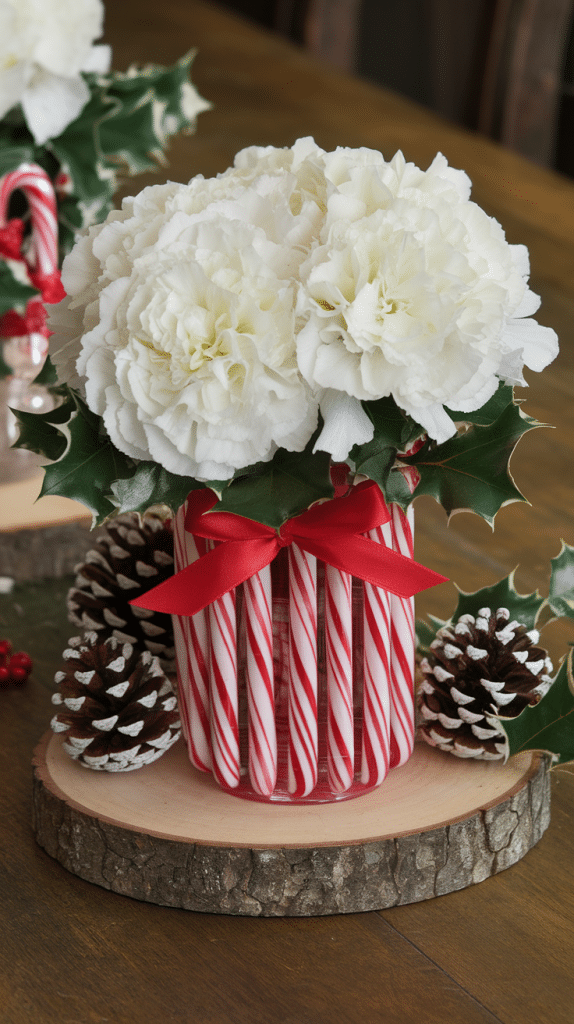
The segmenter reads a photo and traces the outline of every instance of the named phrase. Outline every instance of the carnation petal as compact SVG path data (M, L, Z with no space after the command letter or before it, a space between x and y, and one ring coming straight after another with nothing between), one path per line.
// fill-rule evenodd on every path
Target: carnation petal
M326 388L320 399L320 408L324 423L323 428L313 450L329 452L335 462L345 462L352 447L356 444L360 445L369 442L374 437L374 426L360 402L347 394Z
M81 77L69 78L52 74L46 71L38 71L25 89L21 102L26 122L37 144L44 144L49 138L57 138L64 130L79 114L90 98L89 88Z
M20 61L11 67L0 70L0 117L3 117L11 108L19 103L26 86L27 78L27 68L24 61Z
M556 358L559 350L557 334L553 329L540 325L530 317L525 319L511 319L506 326L504 340L511 350L519 348L522 350L524 363L532 370L540 372Z
M442 405L438 404L430 405L424 408L418 407L408 407L407 403L403 401L402 406L424 429L428 435L439 443L442 443L455 434L457 429L455 424Z
M111 64L112 51L110 46L105 44L99 44L91 47L88 53L82 63L82 71L100 74L104 74L109 71Z

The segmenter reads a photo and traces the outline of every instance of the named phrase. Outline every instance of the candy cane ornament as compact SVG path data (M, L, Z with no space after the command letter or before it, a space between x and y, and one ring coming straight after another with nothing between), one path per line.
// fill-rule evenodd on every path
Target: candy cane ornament
M27 373L31 378L38 372L47 355L49 333L46 322L46 312L43 302L59 302L65 296L58 267L57 203L51 181L42 168L35 164L25 163L0 178L0 257L20 264L31 286L39 290L40 296L29 299L23 314L16 309L7 310L0 318L0 338L26 339L19 343L13 359L8 358L12 353L5 352L6 361L14 367L15 377L25 378L20 365L23 356ZM27 252L22 252L24 225L20 219L7 220L10 197L15 190L23 191L29 205L32 230Z
M20 258L26 265L31 282L41 293L43 301L56 302L64 297L58 265L58 228L56 196L51 182L47 174L40 166L30 163L24 163L14 170L4 175L0 181L0 232L7 233L11 223L7 219L10 197L15 190L23 191L29 206L32 231L27 253L20 253Z

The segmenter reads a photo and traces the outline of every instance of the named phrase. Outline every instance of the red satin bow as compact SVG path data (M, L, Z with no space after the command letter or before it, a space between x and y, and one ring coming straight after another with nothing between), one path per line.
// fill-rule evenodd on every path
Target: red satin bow
M188 501L186 529L195 535L220 542L217 546L164 582L130 603L141 608L186 616L193 615L271 563L281 548L294 543L329 564L402 597L409 597L420 591L446 581L445 577L394 551L361 535L391 520L390 514L378 486L369 481L352 489L349 494L314 506L283 524L279 532L268 526L231 513L209 511L218 500L211 490L193 491Z

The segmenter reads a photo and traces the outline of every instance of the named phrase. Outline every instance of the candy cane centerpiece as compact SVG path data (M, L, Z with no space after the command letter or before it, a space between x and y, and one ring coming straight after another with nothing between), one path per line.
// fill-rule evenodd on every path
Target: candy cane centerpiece
M216 581L209 604L194 615L174 614L181 710L192 763L201 771L211 771L224 789L253 799L322 802L360 794L380 785L390 768L403 763L411 755L414 739L414 613L412 597L397 596L366 578L360 586L350 573L325 562L318 573L318 558L292 537L286 545L287 575L272 573L270 562L247 577L238 570L238 583L225 592L222 584L234 577L224 571L227 539L238 528L214 517L215 527L204 526L199 504L190 519L187 502L178 513L174 523L175 573L208 556ZM381 524L362 535L394 554L397 584L405 573L404 558L413 559L412 510L405 512L394 504ZM277 654L283 647L283 619L287 597L289 611L288 664ZM410 486L417 486L414 475L407 466ZM245 567L252 565L252 551L245 554ZM188 532L197 521L198 536ZM379 565L389 556L374 556ZM324 622L317 621L324 606Z

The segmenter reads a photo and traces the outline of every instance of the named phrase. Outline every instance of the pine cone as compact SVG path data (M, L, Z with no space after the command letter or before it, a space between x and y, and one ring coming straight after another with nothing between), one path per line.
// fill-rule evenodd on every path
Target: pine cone
M93 549L88 552L85 562L76 567L76 580L67 597L68 618L76 626L84 630L97 632L101 641L113 636L159 657L165 670L169 672L174 670L174 643L171 616L133 607L128 603L131 599L147 591L173 574L173 535L171 529L157 514L146 513L141 519L137 513L121 514L109 522Z
M552 663L545 650L536 646L540 634L511 619L508 609L500 608L493 615L490 608L481 608L476 617L466 614L439 630L431 646L433 656L423 659L420 666L424 677L418 693L419 735L428 743L462 758L499 759L505 756L506 738L495 716L516 717L528 705L535 705L547 691L551 683Z
M176 698L169 679L162 670L158 660L148 651L138 651L131 645L110 637L102 643L94 631L83 637L72 638L63 654L66 664L63 670L56 673L55 680L59 687L51 701L60 707L50 724L54 732L65 733L64 748L69 755L86 767L107 771L129 771L156 760L175 742L181 733Z

